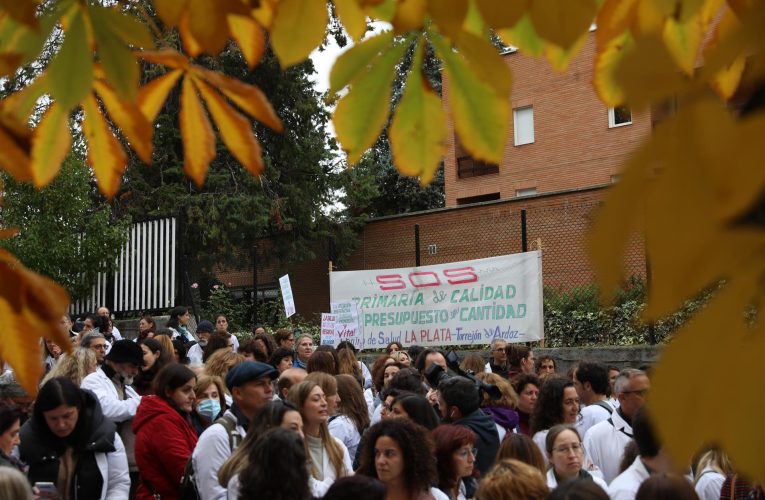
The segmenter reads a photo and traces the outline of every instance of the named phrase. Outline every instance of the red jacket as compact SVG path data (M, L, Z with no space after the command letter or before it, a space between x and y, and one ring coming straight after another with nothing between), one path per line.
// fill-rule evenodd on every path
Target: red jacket
M167 402L159 397L151 395L142 398L133 422L133 428L135 435L135 458L140 474L140 484L137 491L137 499L153 500L153 493L160 494L162 499L178 499L180 484L187 463L197 443L197 435L190 422ZM147 483L154 491L149 490Z

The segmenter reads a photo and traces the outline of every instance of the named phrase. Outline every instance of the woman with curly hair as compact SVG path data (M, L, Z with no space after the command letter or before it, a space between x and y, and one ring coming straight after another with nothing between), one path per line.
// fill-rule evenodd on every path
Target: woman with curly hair
M311 476L310 481L311 493L316 497L323 496L336 479L353 473L351 459L344 444L330 434L328 427L329 416L327 399L321 386L313 380L307 379L290 387L287 399L300 410L305 438L306 454L310 461L309 468Z
M546 437L550 428L559 424L576 424L579 414L579 397L574 386L573 381L567 378L557 377L548 380L542 387L531 420L531 430L533 434L533 440L545 456L547 452Z
M345 444L351 457L355 456L362 435L369 425L370 417L360 384L352 375L342 374L335 376L340 402L337 414L329 419L329 430L331 434Z
M72 350L70 354L63 353L58 361L43 379L39 386L41 387L52 378L60 377L64 377L72 381L75 385L79 387L83 379L88 375L96 371L97 367L97 359L93 349L80 347Z
M435 428L432 433L435 444L435 453L437 461L438 479L438 488L453 500L463 500L473 497L477 485L475 479L479 474L475 466L475 460L477 452L475 445L476 436L470 429L461 426L445 424Z
M307 457L303 442L299 434L291 430L280 428L273 428L258 437L248 456L249 466L243 470L238 477L239 483L239 497L233 497L229 489L229 498L237 498L241 500L256 498L263 498L271 500L307 500L312 498L307 467Z
M436 461L434 456L435 448L432 438L426 429L406 419L394 418L384 420L374 425L365 433L360 454L360 466L356 473L378 479L385 484L388 490L388 499L424 500L449 500L439 489L430 487L437 480Z

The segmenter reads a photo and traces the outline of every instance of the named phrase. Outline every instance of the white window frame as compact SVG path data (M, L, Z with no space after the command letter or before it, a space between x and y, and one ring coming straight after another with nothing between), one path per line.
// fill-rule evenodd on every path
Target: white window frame
M533 105L514 108L513 111L513 118L514 140L514 145L519 146L527 144L531 144L535 142L534 123ZM531 114L530 116L531 120L531 124L530 137L519 136L519 112L530 110Z
M609 128L616 128L630 125L633 123L632 116L632 110L627 107L630 112L630 120L627 122L617 124L615 121L615 107L609 107L608 112Z
M533 196L537 194L537 188L535 187L529 187L527 188L517 189L516 192L516 197L524 197Z

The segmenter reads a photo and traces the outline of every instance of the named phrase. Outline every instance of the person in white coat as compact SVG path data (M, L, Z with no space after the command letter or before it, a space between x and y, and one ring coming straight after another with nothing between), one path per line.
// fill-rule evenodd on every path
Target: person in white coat
M321 386L311 380L306 380L293 386L289 391L288 400L299 408L303 420L306 448L309 464L311 494L315 497L322 497L337 478L353 474L351 458L346 447L342 442L331 435L328 428L329 413L327 399Z
M34 406L33 415L21 429L20 459L29 465L28 478L31 483L49 482L54 484L60 498L82 499L127 500L129 496L130 484L125 450L114 423L103 415L94 393L78 388L69 378L57 377L50 380L41 388Z
M135 416L141 397L131 386L143 363L143 352L140 345L129 340L119 340L114 343L105 358L104 364L98 369L84 378L80 387L92 391L96 396L100 404L104 417L110 420L117 426L118 432L125 446L131 478L133 482L137 481L138 471L134 456L134 446L135 436L132 429L132 420Z
M192 463L195 473L195 481L200 497L204 500L218 500L227 498L226 487L221 485L218 477L220 468L232 454L244 438L252 417L273 398L272 380L278 375L276 369L270 365L255 361L244 361L234 366L226 376L226 385L231 393L233 404L216 423L207 428L200 436L192 456Z
M187 355L190 365L204 365L204 350L214 330L214 326L210 321L202 320L197 327L196 333L199 340L187 350Z
M584 436L591 427L609 418L613 412L613 408L608 402L607 392L609 388L607 366L601 363L589 362L580 362L574 373L574 382L575 388L582 404L580 411L581 418L577 422L577 429L580 436Z
M694 470L694 488L700 499L701 500L718 500L724 482L727 476L732 476L735 472L731 463L726 454L720 448L712 447L700 453L694 461L693 472Z
M550 467L547 473L547 483L551 490L555 489L559 483L577 478L591 480L606 492L608 487L603 479L584 470L585 453L581 438L575 426L564 424L559 424L551 428L547 434L545 444Z

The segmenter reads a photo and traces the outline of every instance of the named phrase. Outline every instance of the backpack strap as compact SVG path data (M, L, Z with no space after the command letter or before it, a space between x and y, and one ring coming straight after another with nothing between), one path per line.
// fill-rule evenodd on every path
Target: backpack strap
M242 438L237 429L237 424L236 420L231 418L225 414L217 419L214 423L222 425L226 429L229 439L229 445L232 453L237 449L242 440Z
M633 438L633 435L625 431L624 428L617 429L631 439ZM610 418L606 421L616 429L615 425L612 418Z
M605 401L601 400L598 401L593 404L597 406L598 406L608 411L608 412L610 416L613 412L613 408L610 404Z

